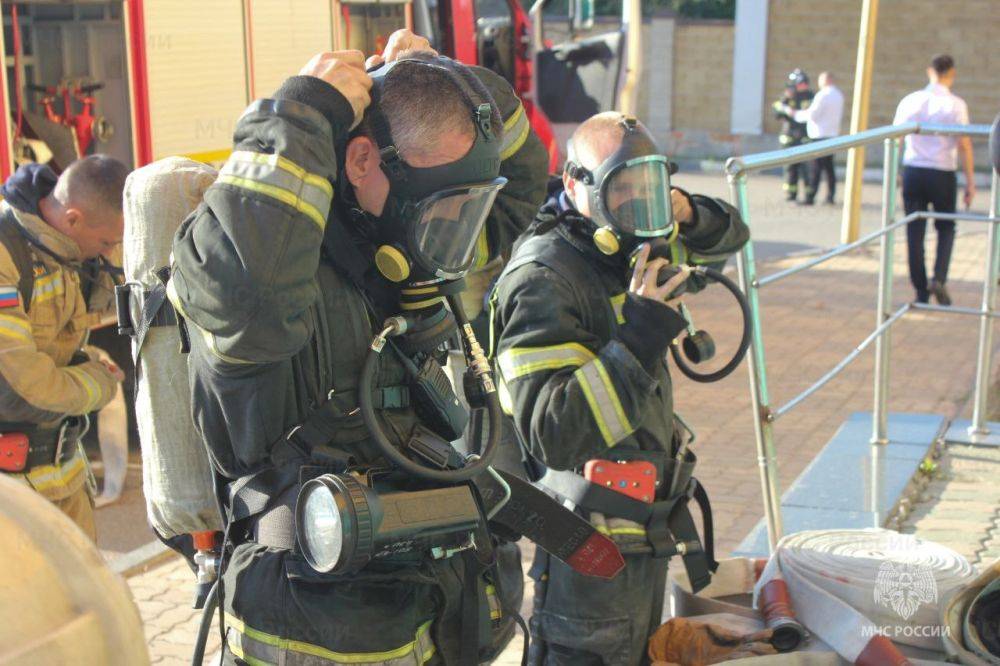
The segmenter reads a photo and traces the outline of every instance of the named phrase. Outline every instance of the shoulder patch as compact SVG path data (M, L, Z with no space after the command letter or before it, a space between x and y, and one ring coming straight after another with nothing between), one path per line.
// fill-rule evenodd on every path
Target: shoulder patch
M4 308L17 307L20 303L20 298L18 290L16 286L1 285L0 288L0 308Z

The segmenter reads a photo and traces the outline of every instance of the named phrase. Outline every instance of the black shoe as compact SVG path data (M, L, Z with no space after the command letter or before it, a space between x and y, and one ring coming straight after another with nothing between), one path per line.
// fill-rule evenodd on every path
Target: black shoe
M825 201L825 205L832 206L836 206L837 204L835 200L831 198Z
M929 291L935 298L940 305L944 306L948 306L952 305L952 300L943 283L939 282L936 280L931 280L929 287Z
M923 291L917 290L915 298L912 303L921 304L927 304L929 301L929 297L930 295L928 291Z
M800 202L796 202L800 205L807 206L811 206L815 205L815 200L812 198L806 198L806 199Z

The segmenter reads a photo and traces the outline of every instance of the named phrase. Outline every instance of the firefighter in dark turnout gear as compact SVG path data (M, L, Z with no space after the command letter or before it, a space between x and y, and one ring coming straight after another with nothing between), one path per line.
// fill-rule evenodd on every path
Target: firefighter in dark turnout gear
M789 74L782 97L772 105L776 117L782 120L779 140L783 148L797 146L808 142L806 124L795 120L794 112L808 108L814 96L808 76L803 70L797 68ZM799 180L808 188L807 163L795 163L784 167L785 180L783 188L789 201L796 201L799 189Z
M473 653L486 660L513 635L512 621L499 609L520 604L519 556L512 546L498 549L498 558L518 575L502 581L492 568L469 584L463 557L429 558L426 553L403 553L375 561L353 574L321 574L309 567L297 548L290 515L300 484L323 473L348 468L364 471L386 466L358 410L359 376L371 343L385 317L399 312L401 287L387 279L420 272L406 251L383 238L397 232L405 199L386 178L390 160L411 174L418 171L447 176L445 167L477 149L481 134L499 137L499 174L507 180L485 222L491 240L525 227L543 194L538 185L546 170L546 154L535 134L521 130L524 115L519 101L499 75L412 49L428 49L426 40L401 30L391 37L384 56L396 64L382 80L377 106L397 149L381 145L368 119L352 133L375 92L359 51L320 54L271 97L251 104L236 126L234 151L196 213L178 231L168 292L189 331L194 420L209 447L234 549L221 577L227 625L225 663L340 664L455 664L462 660L463 636L478 636ZM401 444L420 421L408 395L405 372L398 357L387 353L378 360L375 403L385 430ZM463 180L452 178L439 187L458 186Z
M675 421L670 377L664 356L672 339L686 327L670 295L682 284L691 292L703 287L699 277L684 272L657 286L657 271L668 264L702 263L719 267L748 240L748 230L735 210L722 201L673 189L664 173L671 167L641 124L611 111L589 119L574 134L566 171L517 247L493 294L493 351L501 382L501 395L529 464L529 473L558 496L570 497L561 489L579 484L586 462L595 459L652 461L661 480L654 508L666 506L689 489L695 457L688 452L679 471L672 473L681 435ZM660 625L669 553L677 552L664 547L663 519L641 524L604 511L580 509L576 510L617 542L626 559L626 569L612 581L588 581L539 550L530 573L536 584L532 621L532 664L638 664L644 662L648 637ZM650 244L665 240L666 252L650 257ZM635 268L629 267L629 255L639 247ZM633 148L622 153L626 140Z

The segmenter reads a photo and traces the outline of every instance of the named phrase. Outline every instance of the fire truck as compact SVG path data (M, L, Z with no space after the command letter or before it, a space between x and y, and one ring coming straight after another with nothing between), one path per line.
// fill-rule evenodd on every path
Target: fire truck
M592 0L572 0L568 25L550 29L566 38L558 44L544 37L542 24L548 0L538 0L528 16L518 0L219 0L21 1L0 0L4 25L0 46L5 54L0 102L0 176L5 177L22 161L46 161L58 170L84 153L103 151L135 167L174 154L210 163L220 163L228 155L234 123L248 103L273 91L316 52L354 47L368 54L380 52L392 31L404 26L429 37L438 50L463 62L488 67L503 75L520 95L536 132L549 148L553 169L559 164L562 131L599 110L615 108L619 94L630 86L625 60L627 20L609 33L583 37L592 28Z

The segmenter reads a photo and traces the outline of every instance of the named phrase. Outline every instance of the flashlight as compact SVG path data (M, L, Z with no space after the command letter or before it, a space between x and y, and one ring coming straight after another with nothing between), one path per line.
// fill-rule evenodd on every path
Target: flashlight
M380 494L351 474L325 474L304 484L298 496L295 512L296 534L299 548L309 565L318 572L340 574L357 572L374 559L410 552L450 553L469 546L472 534L484 520L469 485L462 485L426 490Z

